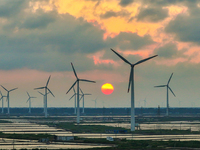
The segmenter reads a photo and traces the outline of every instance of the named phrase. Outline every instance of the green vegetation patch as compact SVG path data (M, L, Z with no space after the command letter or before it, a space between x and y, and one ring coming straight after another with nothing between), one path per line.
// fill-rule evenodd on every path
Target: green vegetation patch
M127 130L127 129L120 127L115 127L100 125L77 125L73 123L68 123L64 122L66 123L55 123L57 124L50 123L46 124L49 126L53 126L59 128L65 129L66 131L70 131L74 133L105 133L106 130Z
M0 120L0 123L13 123L10 121L4 120Z
M45 134L7 134L0 132L0 138L4 138L19 139L23 139L34 140L38 140L42 138L48 138L49 140L53 140L54 138L54 136L53 135Z
M175 148L199 148L200 146L200 141L161 141L143 140L129 140L123 139L121 140L115 139L115 141L111 142L112 141L108 141L105 139L87 139L81 138L82 142L87 143L94 143L109 144L113 144L113 147L103 148L93 148L93 150L102 149L120 150L140 149L168 149L173 147L173 148L177 147Z
M155 130L136 130L130 133L136 134L140 134L151 135L178 135L193 134L200 134L200 132L198 131L192 131L188 129L189 130L185 130L171 129L159 129Z

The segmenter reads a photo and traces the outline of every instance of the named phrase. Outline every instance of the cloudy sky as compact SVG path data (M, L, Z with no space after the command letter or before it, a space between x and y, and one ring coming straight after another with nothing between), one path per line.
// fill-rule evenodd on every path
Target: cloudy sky
M73 95L73 91L69 92L66 96L66 92L76 80L70 64L72 61L79 78L83 78L96 81L96 83L80 83L83 92L93 94L90 96L85 97L85 107L94 107L93 99L97 98L97 107L116 107L130 107L130 93L127 93L128 82L130 70L130 66L124 62L110 50L111 47L132 63L134 63L142 59L158 54L159 56L141 64L135 67L135 107L144 106L144 98L147 101L146 106L153 107L161 106L166 107L166 88L154 88L155 85L159 85L166 84L172 72L174 73L170 85L176 96L175 98L170 92L170 107L189 107L193 106L200 107L200 16L200 1L191 0L159 0L155 1L147 0L45 0L0 0L0 84L9 90L18 86L18 90L11 92L10 97L10 103L11 107L28 107L26 90L32 96L36 96L32 103L33 107L43 107L42 96L33 88L45 86L48 78L51 74L51 79L49 83L49 87L56 97L54 98L49 95L48 100L48 106L53 107L72 107L74 104L73 100L69 101L69 98ZM110 95L104 95L101 91L101 86L107 82L113 84L115 91ZM2 93L6 95L5 90L1 88Z

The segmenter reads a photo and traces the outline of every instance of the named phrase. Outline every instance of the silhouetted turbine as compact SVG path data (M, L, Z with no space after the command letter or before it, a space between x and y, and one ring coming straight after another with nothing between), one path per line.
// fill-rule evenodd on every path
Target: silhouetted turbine
M88 93L83 93L83 92L80 87L80 90L82 94L81 98L80 99L80 100L83 99L83 102L82 113L84 113L84 96L87 95L93 95Z
M13 88L15 89L8 90L4 87L1 85L1 87L5 89L7 91L7 95L8 107L8 112L6 113L10 114L10 109L9 104L10 106L9 101L9 94L10 92L15 90L19 88Z
M46 107L45 98L45 94L42 93L38 91L38 94L39 92L42 96L43 94L43 110L44 108L43 112L45 115L45 105ZM49 94L49 93L50 92L46 93Z
M8 97L7 96L3 96L0 90L1 97L0 100L2 100L2 113L4 113L4 97Z
M51 76L50 75L47 81L46 86L44 87L35 88L34 90L39 89L45 89L45 118L47 118L47 90L50 92L53 97L55 97L49 88L47 87Z
M29 113L31 113L31 98L37 98L35 97L31 97L27 91L28 98L29 97L27 101L28 102L29 100Z
M153 56L139 61L134 64L132 64L119 54L115 51L112 49L111 49L115 54L119 56L122 60L131 66L130 76L129 78L128 93L131 85L131 131L135 131L135 112L134 97L134 67L139 64L144 62L157 56L159 55L155 55Z
M96 107L97 101L97 97L95 100L91 100L95 102L95 109Z
M155 86L153 87L166 87L167 89L167 99L166 97L167 105L166 114L168 117L169 113L169 99L168 96L169 98L168 93L168 88L170 90L172 94L176 97L174 93L170 87L169 88L169 84L171 80L173 73L172 73L168 81L167 85L163 85Z
M74 83L66 93L67 94L75 85L76 83L77 85L77 122L79 125L80 121L80 115L79 102L80 98L79 100L79 81L82 81L95 83L95 81L92 81L84 79L79 79L76 73L72 63L71 64L72 68L75 76L77 80L74 82Z
M77 110L76 105L76 100L77 94L73 86L74 95L68 100L71 100L74 96L74 114L76 114L76 108Z

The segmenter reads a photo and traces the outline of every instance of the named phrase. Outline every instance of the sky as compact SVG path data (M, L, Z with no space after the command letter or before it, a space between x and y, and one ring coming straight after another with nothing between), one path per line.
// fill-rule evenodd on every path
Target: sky
M97 81L94 83L89 83L81 82L80 86L83 92L93 94L90 96L85 96L85 107L94 107L95 104L93 100L97 98L97 107L130 107L130 100L131 94L127 93L130 70L130 66L124 62L115 54L109 49L112 48L133 64L140 60L155 55L159 56L135 66L135 107L159 107L157 106L166 107L166 88L155 88L153 86L167 84L170 75L174 73L169 85L176 95L176 98L169 92L169 103L170 107L200 107L200 19L199 15L200 11L200 2L193 0L158 0L154 1L150 0L45 0L0 0L0 84L9 90L18 86L18 89L10 93L10 107L28 107L26 90L32 96L38 97L32 100L32 107L43 107L43 97L34 88L45 86L48 78L51 74L51 78L48 86L55 96L48 95L48 107L74 107L74 100L68 100L73 94L73 90L66 94L67 91L76 80L71 65L72 62L79 78ZM114 91L111 95L106 95L101 92L101 86L105 83L111 83L114 87ZM1 92L6 96L6 91L0 87ZM146 98L146 104L143 102Z

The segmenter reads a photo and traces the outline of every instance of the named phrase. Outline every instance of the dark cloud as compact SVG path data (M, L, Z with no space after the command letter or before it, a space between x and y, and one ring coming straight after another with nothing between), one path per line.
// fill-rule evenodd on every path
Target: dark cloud
M123 50L129 49L133 49L137 50L143 47L144 46L154 43L150 36L146 35L143 37L138 36L136 33L132 33L122 32L114 38L112 38L108 39L109 45L111 45L111 47L116 46Z
M188 5L192 4L197 3L198 0L191 0L193 1L189 0L155 0L157 1L153 0L142 0L142 3L151 7L164 7L172 5L178 5L176 4L183 5Z
M0 3L0 17L11 17L15 16L20 12L22 8L25 4L26 3L28 2L24 0L13 0L15 1L9 0L1 0Z
M109 11L104 14L100 15L101 18L106 19L113 17L120 17L118 16L123 17L128 16L131 14L126 11L115 12L113 11Z
M136 17L138 21L143 21L156 22L160 21L164 19L168 16L168 11L167 9L163 9L159 7L160 8L142 8L139 13L137 17Z
M189 16L181 14L177 16L175 20L173 20L166 26L165 31L168 33L172 33L174 34L176 39L185 42L194 42L199 44L200 42L200 34L197 33L200 33L200 25L199 27L200 21L200 17L198 16Z
M120 5L124 7L134 2L134 0L122 0L119 2L119 6Z
M155 49L154 53L155 51L156 55L157 53L159 57L167 58L171 58L175 56L176 54L177 56L178 51L176 45L171 43L169 43L167 44L162 47Z
M41 29L46 28L48 24L54 22L56 20L55 16L56 18L56 14L52 12L48 13L46 13L41 10L37 10L37 12L33 14L32 14L26 18L23 22L21 26L21 28L34 29Z
M182 57L186 57L182 54L185 52L185 49L181 50L178 50L176 44L172 43L168 43L162 47L160 47L154 50L154 53L158 55L160 59L161 58L173 58Z

